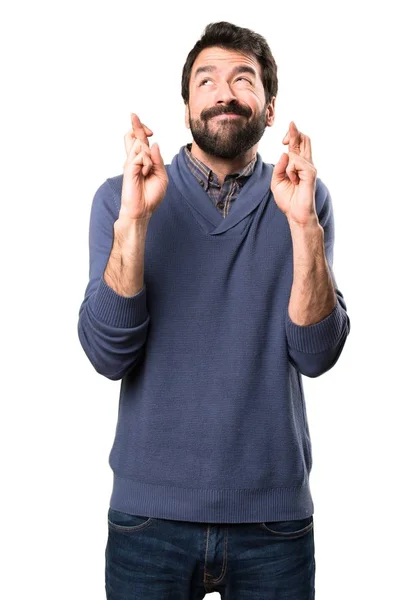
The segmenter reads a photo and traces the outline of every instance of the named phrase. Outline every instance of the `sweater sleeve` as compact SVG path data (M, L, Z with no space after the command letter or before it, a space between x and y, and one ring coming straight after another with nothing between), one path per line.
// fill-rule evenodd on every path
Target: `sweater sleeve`
M107 179L95 193L92 203L89 230L89 280L79 312L78 327L78 338L89 360L97 372L112 380L119 380L138 363L144 352L150 318L147 311L146 300L146 285L136 295L129 297L120 296L106 283L103 276L113 244L114 234L114 224L119 215L113 189Z
M337 361L343 349L346 339L350 332L350 321L347 311L347 307L343 295L337 286L333 270L334 236L334 217L331 198L328 188L318 177L319 191L323 199L322 205L318 214L319 223L324 228L324 238L325 252L337 299L336 305L331 313L321 321L307 326L296 325L291 319L287 308L286 319L286 333L288 346L289 360L300 373L309 377L317 377L332 368Z

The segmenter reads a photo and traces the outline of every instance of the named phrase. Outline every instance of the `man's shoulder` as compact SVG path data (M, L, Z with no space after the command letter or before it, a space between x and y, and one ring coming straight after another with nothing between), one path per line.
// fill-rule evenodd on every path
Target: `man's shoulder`
M119 194L120 194L122 190L123 174L118 175L107 178L108 183L112 189L114 191Z

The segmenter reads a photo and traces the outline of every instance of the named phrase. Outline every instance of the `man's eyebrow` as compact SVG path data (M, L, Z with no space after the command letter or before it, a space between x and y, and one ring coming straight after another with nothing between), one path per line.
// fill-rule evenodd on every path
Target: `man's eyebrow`
M195 72L194 77L197 77L199 74L207 72L211 72L216 70L216 68L215 66L205 65L206 66L201 66L197 68Z
M248 65L239 65L235 67L232 72L232 75L235 75L239 73L249 73L256 77L256 72L254 68ZM205 65L197 68L194 74L195 79L199 74L212 72L216 70L216 67L211 65Z
M239 65L233 69L233 75L235 75L239 73L249 73L256 77L256 72L254 68L248 65Z

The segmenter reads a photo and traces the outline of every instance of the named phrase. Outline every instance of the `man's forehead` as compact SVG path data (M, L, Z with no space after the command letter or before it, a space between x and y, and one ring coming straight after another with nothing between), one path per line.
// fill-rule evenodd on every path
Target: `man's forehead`
M194 74L199 66L215 66L217 70L222 69L220 70L232 68L240 64L251 66L255 69L259 76L261 77L261 68L257 59L252 56L236 50L225 49L217 47L209 47L201 51L194 62L192 70L192 74Z

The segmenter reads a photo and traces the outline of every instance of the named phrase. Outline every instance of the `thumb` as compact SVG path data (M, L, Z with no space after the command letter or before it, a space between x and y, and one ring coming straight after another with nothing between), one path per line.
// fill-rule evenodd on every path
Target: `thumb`
M151 157L153 164L153 172L158 175L161 174L165 173L165 168L163 160L161 155L160 150L158 143L154 143L151 147L150 151Z
M287 178L286 171L289 161L289 157L287 153L283 153L276 164L273 171L273 176L272 178L275 183L278 183Z

